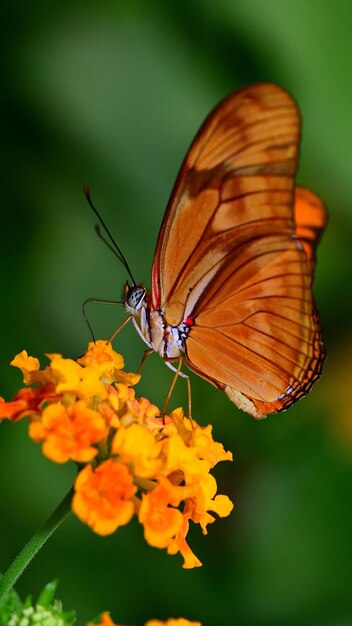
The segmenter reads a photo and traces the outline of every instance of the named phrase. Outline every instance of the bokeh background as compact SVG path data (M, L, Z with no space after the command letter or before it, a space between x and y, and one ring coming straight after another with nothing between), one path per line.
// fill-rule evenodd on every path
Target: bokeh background
M94 219L81 190L88 182L94 200L127 257L135 275L148 286L156 236L179 165L201 121L218 100L236 88L262 79L276 82L293 92L303 112L304 126L298 181L318 191L328 206L331 220L320 247L315 288L328 354L323 376L310 395L287 412L259 423L238 411L222 394L202 380L192 377L194 415L202 424L213 423L215 437L235 453L235 462L225 464L216 471L220 492L230 494L237 506L231 517L214 524L204 538L196 527L189 540L205 567L191 571L181 570L181 558L147 546L136 522L107 538L99 538L72 516L59 529L18 582L19 593L38 592L45 582L58 576L64 607L78 609L79 625L106 608L119 623L140 625L150 617L183 616L201 621L203 625L274 626L292 625L347 626L352 623L351 471L352 467L351 379L352 373L351 291L352 179L351 173L352 31L352 5L348 0L148 1L8 2L1 20L2 98L5 105L2 116L1 253L1 394L9 399L22 382L19 373L7 364L23 348L43 359L44 352L60 352L73 358L84 351L89 336L80 308L86 297L119 299L126 272L94 234ZM58 466L45 459L27 436L24 422L15 427L3 422L0 431L0 568L4 571L19 550L67 491L75 474L74 466ZM171 374L156 355L149 359L138 392L161 404ZM108 337L124 317L123 309L98 306L90 308L90 318L98 337ZM127 370L137 368L144 348L131 326L119 336L115 346L126 354ZM180 383L172 400L174 406L185 403L185 388Z

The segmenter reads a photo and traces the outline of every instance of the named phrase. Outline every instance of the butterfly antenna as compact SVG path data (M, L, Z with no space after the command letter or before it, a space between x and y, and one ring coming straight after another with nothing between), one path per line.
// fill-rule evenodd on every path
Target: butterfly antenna
M98 225L96 227L96 231L98 235L115 255L124 266L130 277L132 281L133 286L137 285L136 284L126 259L107 227L103 219L93 204L90 195L88 185L84 185L84 193L88 202L88 203L98 219L109 238L112 243L112 246L109 242L102 234Z

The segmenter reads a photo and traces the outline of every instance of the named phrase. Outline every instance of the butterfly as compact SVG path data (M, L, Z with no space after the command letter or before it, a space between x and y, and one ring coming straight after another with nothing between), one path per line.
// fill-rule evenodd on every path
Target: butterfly
M321 374L325 353L312 291L316 247L327 221L327 213L321 200L309 190L295 185L301 127L300 113L292 96L274 83L261 83L243 88L224 99L205 120L185 157L170 198L157 240L152 269L152 287L150 292L142 285L125 283L125 304L142 339L168 363L182 357L188 368L223 391L236 406L257 419L284 410L307 394Z

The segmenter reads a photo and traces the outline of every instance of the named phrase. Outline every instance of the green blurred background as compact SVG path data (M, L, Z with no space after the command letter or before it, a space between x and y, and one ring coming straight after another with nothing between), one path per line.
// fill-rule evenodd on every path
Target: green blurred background
M202 621L203 625L272 626L293 625L346 626L352 624L351 470L352 460L351 393L351 203L352 4L347 0L148 1L48 2L8 2L1 21L2 88L4 105L1 204L1 394L9 399L22 382L18 372L7 366L13 355L24 348L42 359L45 352L58 352L74 357L83 352L89 337L80 309L85 297L119 298L126 272L93 233L94 219L81 190L89 183L92 196L127 257L137 279L150 286L150 270L157 233L179 165L201 121L218 100L236 88L262 79L277 82L294 93L305 119L298 181L318 191L327 203L331 219L320 248L315 288L328 352L324 375L309 396L287 412L258 423L236 409L220 391L192 376L194 415L202 424L214 423L214 437L234 452L235 462L216 469L220 493L231 495L237 506L230 519L216 521L205 538L196 527L189 540L205 567L191 571L181 570L181 558L147 546L136 522L107 538L98 537L71 515L17 583L20 594L37 593L46 581L58 577L65 607L79 610L79 625L106 608L121 623L140 625L149 617L184 616ZM15 426L1 424L0 482L1 496L0 568L4 571L20 548L49 514L73 482L74 466L58 466L45 459L27 436L25 422ZM138 392L161 404L170 379L170 372L156 355L149 359ZM99 306L89 309L96 336L108 337L124 317L122 309ZM127 369L137 368L144 348L131 326L120 335L114 347L126 353ZM185 388L180 384L172 400L174 406L185 403Z

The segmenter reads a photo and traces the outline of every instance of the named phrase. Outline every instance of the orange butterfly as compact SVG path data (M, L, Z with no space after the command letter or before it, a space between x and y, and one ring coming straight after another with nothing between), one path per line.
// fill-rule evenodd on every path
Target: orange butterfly
M125 304L142 339L167 362L182 357L189 368L225 392L238 407L257 418L283 410L305 395L320 376L325 353L312 293L316 245L327 220L326 212L320 199L307 189L294 187L300 136L300 114L292 96L274 84L261 83L242 89L223 100L206 119L192 144L179 173L159 233L152 269L152 289L149 293L142 285L126 284Z

